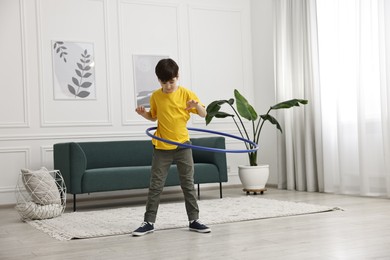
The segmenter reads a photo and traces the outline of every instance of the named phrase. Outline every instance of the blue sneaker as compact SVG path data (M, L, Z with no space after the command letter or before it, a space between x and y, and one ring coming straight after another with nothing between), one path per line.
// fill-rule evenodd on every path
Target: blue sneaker
M139 228L132 232L132 235L135 236L142 236L146 234L154 232L154 225L151 223L147 222L143 222Z
M211 229L205 225L203 224L198 220L193 220L195 221L190 222L189 227L190 231L194 231L202 233L207 233L211 232Z

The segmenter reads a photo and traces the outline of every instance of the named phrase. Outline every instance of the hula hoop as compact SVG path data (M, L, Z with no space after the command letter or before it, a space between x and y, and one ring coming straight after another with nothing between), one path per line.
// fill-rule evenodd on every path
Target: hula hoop
M156 127L150 127L145 131L148 136L154 139L167 143L187 148L190 148L200 150L213 152L232 153L248 153L257 151L259 148L257 144L247 139L242 138L238 136L233 135L226 133L216 131L197 128L193 128L189 127L186 129L193 131L203 132L208 133L224 136L232 138L248 143L254 147L253 149L239 150L228 149L224 149L208 147L194 145L176 142L158 137L150 133L150 131L155 130L158 128Z

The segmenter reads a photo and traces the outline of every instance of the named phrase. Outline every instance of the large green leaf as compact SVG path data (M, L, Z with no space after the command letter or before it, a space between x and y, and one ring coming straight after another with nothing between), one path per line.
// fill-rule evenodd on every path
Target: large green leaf
M234 117L234 115L223 112L219 112L221 111L211 114L213 115L207 114L205 119L206 121L206 125L207 125L211 122L214 117L217 118L223 118L230 117Z
M207 106L206 110L208 113L212 113L213 111L217 111L222 107L220 106L226 103L230 105L233 105L234 101L234 99L230 99L228 100L218 100L214 101Z
M290 99L292 100L285 101L277 104L271 107L271 109L275 110L280 109L287 109L295 106L299 106L299 104L304 104L304 105L308 103L308 100L300 99Z
M244 118L250 121L255 121L258 117L258 115L254 108L250 105L248 101L240 94L238 90L237 91L235 88L234 93L236 100L236 104L238 113Z
M225 112L219 112L215 114L214 117L219 118L234 117L234 116L233 114L229 114Z
M261 117L264 121L268 121L276 126L278 130L279 129L282 133L282 129L280 125L276 119L272 116L268 114L264 115L261 115Z
M207 125L211 122L214 117L220 118L224 118L229 116L233 116L233 115L218 111L221 109L221 105L226 104L232 105L234 103L234 99L230 99L228 100L220 100L214 101L207 106L206 110L207 114L205 119L206 121L206 125Z
M222 107L220 106L228 101L226 100L218 100L214 101L207 106L206 110L208 114L218 111Z

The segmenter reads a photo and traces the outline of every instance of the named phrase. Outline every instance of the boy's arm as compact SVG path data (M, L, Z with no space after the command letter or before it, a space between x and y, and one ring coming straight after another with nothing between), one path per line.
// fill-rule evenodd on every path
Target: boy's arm
M204 118L207 114L205 107L198 102L194 100L191 100L187 102L187 106L186 110L191 110L189 109L195 108L197 111L199 116Z
M146 111L145 107L143 106L138 106L135 110L137 113L146 119L152 121L156 121L157 119L158 118L153 118L151 115L150 111Z

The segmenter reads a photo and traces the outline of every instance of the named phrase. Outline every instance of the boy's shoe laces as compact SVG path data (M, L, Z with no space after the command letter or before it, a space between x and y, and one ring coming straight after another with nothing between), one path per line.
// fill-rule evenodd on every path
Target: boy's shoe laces
M211 232L211 230L208 226L204 225L201 221L197 220L193 220L195 221L190 222L189 229L192 231L194 231L202 233L207 233Z
M132 235L135 236L141 236L150 233L154 231L154 227L153 223L146 222L144 221L139 228L132 232Z

